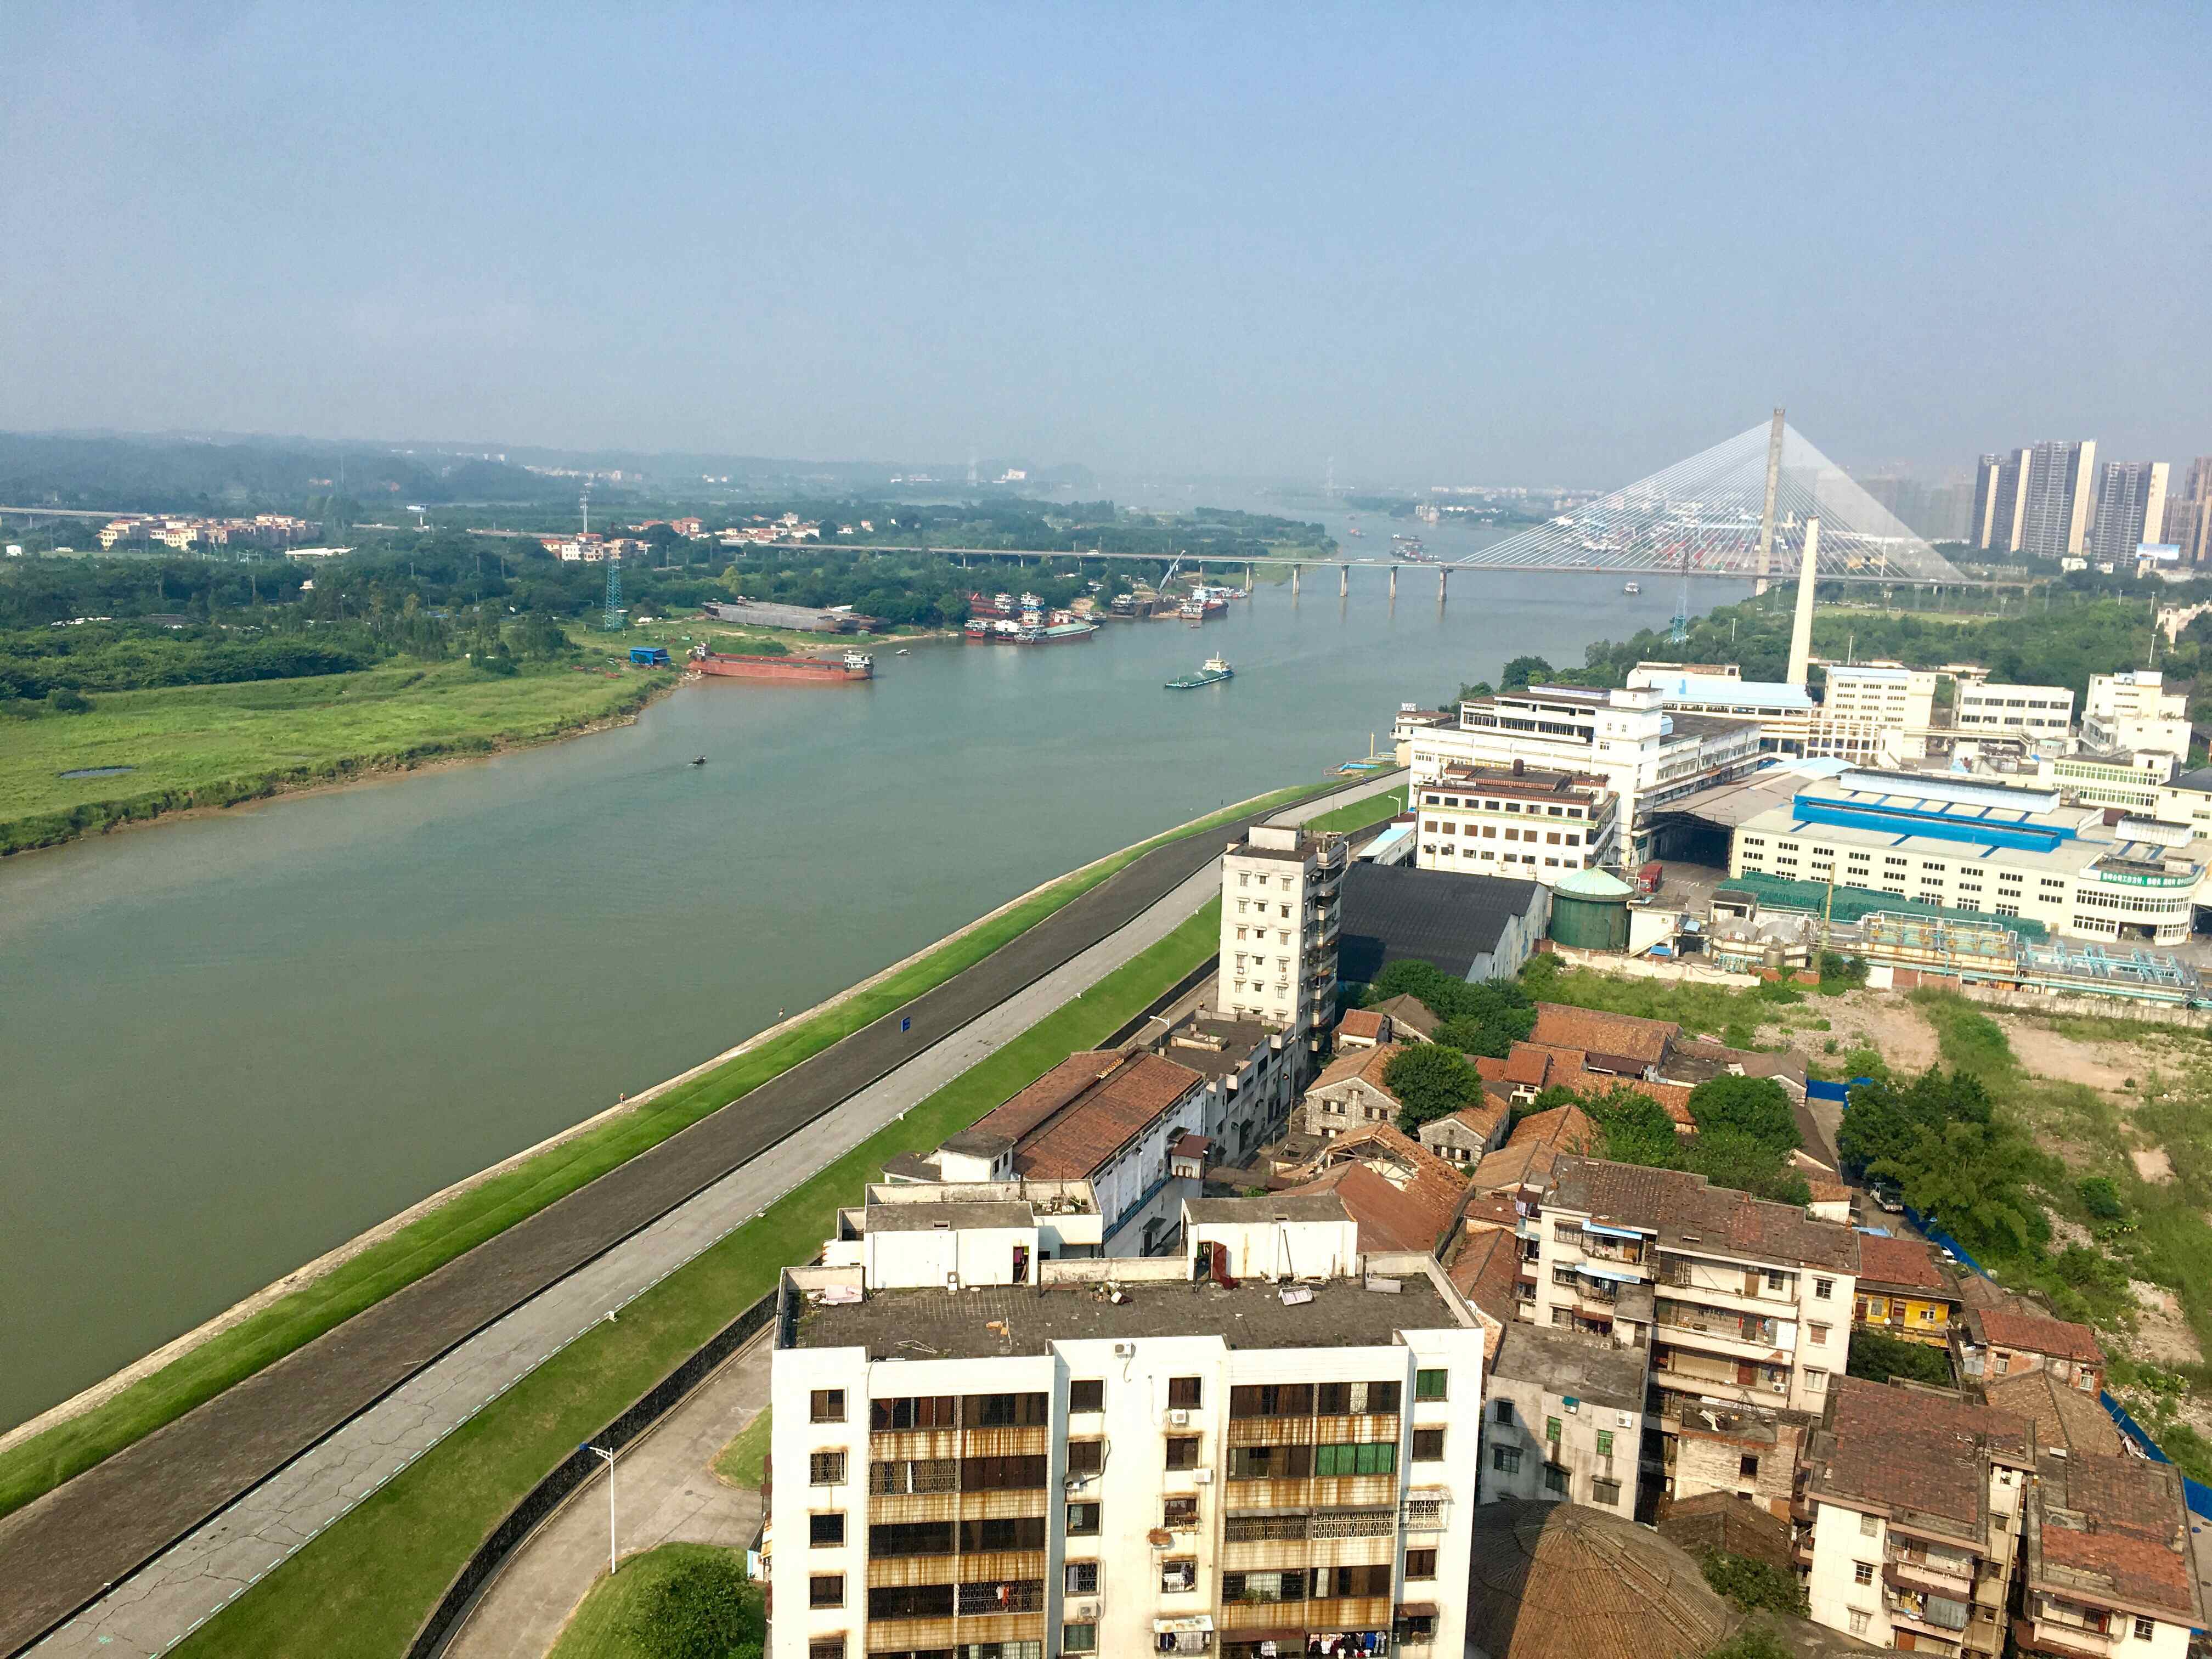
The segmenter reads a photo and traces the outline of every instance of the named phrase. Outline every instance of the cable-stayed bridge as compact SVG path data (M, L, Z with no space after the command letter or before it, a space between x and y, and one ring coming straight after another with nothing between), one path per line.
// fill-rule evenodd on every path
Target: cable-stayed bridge
M1787 422L1777 418L1520 533L1449 562L1455 568L1607 571L1644 574L1793 579L1799 573L1808 520L1820 520L1816 555L1818 574L1826 580L1964 582L1963 575Z

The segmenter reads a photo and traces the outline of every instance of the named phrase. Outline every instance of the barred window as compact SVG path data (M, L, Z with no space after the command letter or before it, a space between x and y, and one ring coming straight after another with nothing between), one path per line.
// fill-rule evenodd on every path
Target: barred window
M1404 1525L1408 1531L1439 1531L1443 1529L1446 1500L1441 1498L1409 1498L1404 1504Z
M1091 1595L1098 1592L1100 1582L1100 1565L1095 1560L1066 1563L1064 1581L1066 1593L1072 1595Z
M957 1612L961 1615L1041 1611L1044 1605L1044 1587L1042 1579L963 1583L957 1587Z
M846 1541L846 1516L842 1512L815 1513L810 1516L810 1547L840 1547Z
M1395 1534L1396 1528L1395 1511L1388 1508L1322 1510L1314 1516L1310 1535L1316 1539L1384 1536Z
M1231 1542L1302 1540L1307 1536L1308 1519L1304 1515L1229 1515L1225 1523L1225 1541Z
M847 1452L842 1449L813 1452L810 1457L810 1484L815 1486L832 1486L843 1484L847 1478Z

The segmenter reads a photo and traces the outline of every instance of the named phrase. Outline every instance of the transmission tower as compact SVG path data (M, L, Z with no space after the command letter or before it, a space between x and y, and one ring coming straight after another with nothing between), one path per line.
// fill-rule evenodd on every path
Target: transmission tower
M611 553L606 561L606 574L603 628L610 633L621 631L623 626L619 556Z

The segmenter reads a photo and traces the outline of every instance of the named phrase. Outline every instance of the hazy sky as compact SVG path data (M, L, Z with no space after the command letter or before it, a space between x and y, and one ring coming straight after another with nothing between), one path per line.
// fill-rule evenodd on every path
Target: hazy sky
M0 2L0 428L210 428L891 459L983 453L1126 468L1368 477L1411 481L1620 482L1756 423L1776 400L1829 453L1857 465L1967 464L1981 447L2093 434L2110 456L2179 460L2212 447L2212 7L1540 6L413 6Z

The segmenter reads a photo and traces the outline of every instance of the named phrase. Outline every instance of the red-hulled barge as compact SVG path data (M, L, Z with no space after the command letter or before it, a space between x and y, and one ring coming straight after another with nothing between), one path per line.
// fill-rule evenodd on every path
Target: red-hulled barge
M689 655L688 667L704 675L757 680L820 684L845 684L863 683L872 679L872 655L856 650L847 650L841 658L719 653L695 646Z

